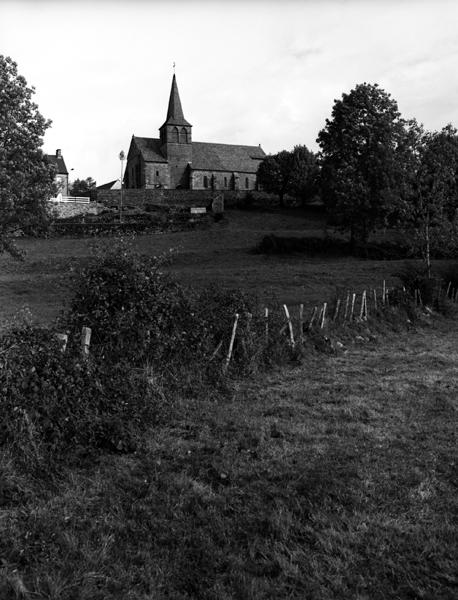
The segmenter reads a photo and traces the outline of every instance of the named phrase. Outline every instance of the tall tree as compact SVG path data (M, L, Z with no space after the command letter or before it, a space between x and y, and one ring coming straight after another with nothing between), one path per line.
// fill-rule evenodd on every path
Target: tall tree
M93 178L89 177L85 179L75 179L72 184L70 188L70 195L78 197L91 197L91 191L95 190L96 186L96 182Z
M285 207L285 197L287 194L300 198L304 203L312 197L316 191L316 187L318 168L315 155L304 146L300 144L291 151L284 150L274 155L270 155L263 160L259 166L257 175L258 181L264 190L278 195L281 207Z
M47 202L54 192L54 170L47 162L41 148L45 131L52 124L42 116L32 98L35 91L33 87L28 87L25 78L17 73L17 65L11 58L0 55L0 251L13 249L11 238L15 231L25 227L32 230L47 227Z
M293 158L294 162L290 185L288 190L290 194L301 200L303 205L313 199L317 194L319 190L319 180L320 168L315 154L304 145L297 145L293 151Z
M427 132L413 121L409 130L410 148L410 159L404 163L408 166L408 172L404 180L406 184L402 190L398 205L397 214L398 225L406 233L414 248L422 254L428 276L431 277L431 257L432 249L437 248L443 250L458 250L458 137L457 130L449 124L438 132Z
M405 121L401 119L397 104L390 96L376 84L363 83L358 85L347 94L343 94L341 100L335 100L331 119L327 119L325 128L319 132L317 141L321 148L321 183L322 197L328 213L332 215L344 230L350 230L351 243L366 242L371 231L386 218L396 197L402 177L402 169L399 164L398 148L405 138Z

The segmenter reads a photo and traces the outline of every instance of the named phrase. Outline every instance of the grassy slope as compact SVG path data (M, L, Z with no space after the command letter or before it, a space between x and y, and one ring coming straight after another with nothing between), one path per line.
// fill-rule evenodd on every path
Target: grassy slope
M179 416L153 433L145 451L128 457L104 456L94 466L66 471L48 487L19 474L5 453L0 460L7 500L0 512L0 545L4 582L0 597L12 597L13 586L22 598L84 599L272 599L285 598L312 599L455 598L458 584L452 559L456 556L456 536L451 523L456 505L456 423L458 370L457 323L442 321L437 328L398 334L377 343L350 344L348 352L339 356L311 355L303 365L237 385L227 399L212 403L203 398L184 407Z
M229 211L225 224L215 224L208 230L140 236L135 242L140 251L155 255L173 248L178 249L178 255L170 269L181 282L198 286L212 285L216 282L228 287L241 287L258 293L261 300L275 295L283 302L290 304L323 302L331 297L337 287L360 289L380 284L384 278L392 281L398 264L394 262L366 261L355 259L324 259L316 258L254 255L250 252L264 235L274 232L278 235L323 235L323 217L312 212L299 211L284 213L268 213ZM44 240L20 240L19 245L28 252L25 262L20 264L5 256L0 256L0 294L2 298L0 309L1 323L10 318L20 307L29 306L36 320L47 323L61 311L63 301L69 297L66 281L71 266L78 266L88 261L93 252L94 239L61 239ZM99 244L113 244L112 238L98 239Z

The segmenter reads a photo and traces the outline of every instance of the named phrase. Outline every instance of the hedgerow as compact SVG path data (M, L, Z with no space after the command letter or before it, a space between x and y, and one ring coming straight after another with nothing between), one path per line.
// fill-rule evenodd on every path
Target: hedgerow
M11 444L26 458L37 460L51 454L57 455L68 449L87 451L93 448L103 448L120 451L129 450L135 447L138 435L147 424L153 423L160 411L156 401L154 389L149 386L146 379L120 365L108 365L93 358L86 359L78 351L76 345L70 345L63 354L61 344L51 330L28 327L10 332L0 339L0 400L2 415L0 426L0 445Z
M184 286L173 280L164 270L165 257L153 257L141 256L132 251L128 243L121 241L118 245L98 258L80 273L76 282L76 292L63 325L76 337L84 325L92 329L91 352L102 359L111 362L123 361L138 368L147 364L160 372L173 371L186 365L189 370L199 370L213 376L220 372L221 360L228 347L235 314L240 314L240 319L232 363L238 372L252 371L273 360L287 359L286 354L274 336L265 337L265 323L259 313L257 298L245 292L215 287L199 290ZM271 318L271 327L275 327L275 318Z
M68 331L68 344L64 352L54 330L27 326L14 330L0 338L0 404L3 418L0 427L0 445L12 444L27 461L42 462L69 452L78 455L99 448L124 452L136 448L144 431L175 410L177 397L183 401L223 390L229 379L289 360L296 354L278 333L282 323L280 315L271 314L269 331L258 310L255 297L238 290L208 289L197 291L179 284L163 271L165 257L151 258L136 255L124 241L97 257L92 264L77 275L75 295L68 311L59 324L59 331ZM89 356L82 354L80 346L81 329L84 325L92 330ZM235 313L239 315L238 329L229 366L226 360Z

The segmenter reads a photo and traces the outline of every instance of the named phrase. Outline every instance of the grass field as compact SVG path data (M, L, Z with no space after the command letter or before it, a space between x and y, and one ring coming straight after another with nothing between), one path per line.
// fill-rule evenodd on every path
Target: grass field
M457 594L457 449L458 323L436 315L415 328L400 322L396 331L368 322L373 336L341 338L346 346L335 356L309 349L301 362L245 380L231 381L223 394L208 388L200 397L172 399L165 389L161 419L135 453L98 453L70 465L68 461L34 468L32 462L21 462L14 447L0 447L0 599L49 600L377 600L394 599L453 600ZM311 304L331 298L338 288L362 289L395 281L397 262L264 256L249 252L265 233L300 235L321 233L321 219L314 214L229 212L227 222L205 231L142 236L134 242L142 252L155 255L174 247L179 253L169 268L180 281L197 286L216 284L254 290L264 302L273 295L292 306L300 302ZM93 253L88 239L21 240L28 253L23 264L2 256L0 262L3 327L21 306L28 305L38 323L51 322L69 296L68 278L71 268L88 262Z
M184 398L181 407L152 432L144 450L122 456L107 454L77 468L63 468L49 478L19 471L10 452L0 452L1 491L0 522L0 597L57 600L92 599L256 600L273 599L406 599L453 600L457 591L456 563L457 453L456 425L458 369L457 324L443 320L433 328L393 335L372 343L349 345L348 352L339 356L310 355L302 365L250 381L236 383L225 399L190 401Z
M381 284L384 278L391 283L395 282L394 274L399 266L397 261L369 261L347 258L327 259L299 256L270 256L251 254L252 250L264 235L274 232L278 235L323 235L324 217L317 212L295 210L288 213L271 212L228 211L225 222L213 225L209 230L146 235L138 237L135 244L142 253L157 255L172 248L178 252L170 269L181 282L195 286L220 284L227 287L240 287L257 293L262 301L275 295L279 301L291 304L323 302L333 296L337 288L352 288L361 289ZM18 245L27 252L25 261L21 264L6 256L0 256L0 293L3 301L0 310L0 319L3 323L24 306L28 306L37 322L47 323L57 315L71 292L68 288L68 276L70 269L86 263L94 253L93 243L112 245L113 238L98 239L86 238L58 238L46 240L24 239Z

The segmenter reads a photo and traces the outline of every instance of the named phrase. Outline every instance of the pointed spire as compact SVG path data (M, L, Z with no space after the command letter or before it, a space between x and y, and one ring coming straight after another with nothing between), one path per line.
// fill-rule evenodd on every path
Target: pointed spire
M183 113L176 80L176 76L174 72L173 76L171 89L170 94L167 114L166 121L167 124L180 125L191 125L185 119Z

